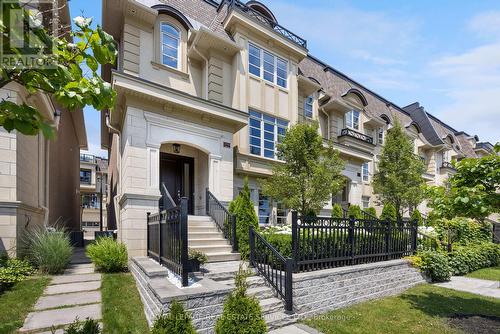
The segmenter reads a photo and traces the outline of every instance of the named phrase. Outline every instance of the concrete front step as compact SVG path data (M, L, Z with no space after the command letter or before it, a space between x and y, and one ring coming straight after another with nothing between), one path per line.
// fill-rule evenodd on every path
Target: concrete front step
M206 244L198 246L194 246L190 244L190 247L206 254L213 253L232 253L232 247L228 245L218 246L216 245Z
M188 215L188 223L191 222L195 222L193 223L200 222L213 222L213 219L209 216L202 216Z
M230 246L229 242L225 239L207 239L203 238L197 239L199 238L193 239L189 238L188 240L189 242L189 246L192 247L200 247L205 245L216 246Z
M259 299L259 303L261 307L263 314L267 314L272 313L279 311L284 311L284 306L283 301L275 297L270 297L272 298Z
M201 239L220 240L225 240L221 232L203 232L195 231L197 232L188 231L188 239Z
M194 226L190 225L189 227L188 225L188 235L191 233L196 232L205 233L209 232L213 232L220 233L222 237L223 236L219 229L215 225L211 226Z
M265 281L264 281L263 277L259 276L252 276L247 278L246 280L248 288L262 287L266 287ZM218 280L217 281L226 285L232 288L234 288L235 287L234 276L229 278Z
M234 261L238 261L242 258L241 257L239 253L228 253L225 252L221 253L206 253L208 260L208 262L215 262Z
M274 293L269 287L265 286L258 286L260 287L250 288L246 291L249 296L253 296L256 298L260 300L269 298L274 297Z

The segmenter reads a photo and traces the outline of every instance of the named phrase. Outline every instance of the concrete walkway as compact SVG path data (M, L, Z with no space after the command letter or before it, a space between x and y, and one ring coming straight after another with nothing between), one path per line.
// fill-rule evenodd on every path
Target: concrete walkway
M292 325L287 326L274 330L271 331L267 334L322 334L322 333L310 327L303 324L294 324Z
M457 276L452 276L449 282L440 283L436 283L437 286L443 287L460 291L468 292L484 296L496 298L500 298L500 281L495 281L487 280Z
M51 333L49 329L53 326L57 328L65 326L73 322L77 317L80 321L89 318L99 320L102 318L101 305L101 274L94 272L94 267L85 255L84 249L76 249L72 259L70 267L66 269L63 275L53 276L51 282L26 318L23 326L18 332L41 333ZM56 334L63 333L60 329Z

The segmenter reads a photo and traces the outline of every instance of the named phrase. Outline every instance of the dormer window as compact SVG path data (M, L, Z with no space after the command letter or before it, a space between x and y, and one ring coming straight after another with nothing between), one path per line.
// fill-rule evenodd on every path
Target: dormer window
M304 116L309 119L312 119L313 117L313 96L311 95L307 97L304 102Z
M359 124L360 112L356 110L352 110L345 114L345 121L346 127L356 130L359 130Z
M180 35L180 31L176 27L169 23L163 22L161 24L161 57L162 64L176 69L179 67L179 57Z

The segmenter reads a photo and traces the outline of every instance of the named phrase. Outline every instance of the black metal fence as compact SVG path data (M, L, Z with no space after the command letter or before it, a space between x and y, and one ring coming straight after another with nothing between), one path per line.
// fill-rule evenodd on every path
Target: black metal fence
M147 248L148 256L154 258L160 263L181 276L183 286L188 286L188 273L189 269L188 250L188 202L187 198L181 198L179 206L153 214L147 213Z
M206 214L211 217L215 222L220 231L222 232L225 238L229 240L229 241L232 246L232 251L237 253L238 249L238 243L236 231L236 216L231 214L207 188L206 191Z
M285 301L285 307L286 311L292 311L293 307L292 294L292 275L294 264L293 259L284 257L267 241L250 226L249 236L250 256L250 265L256 268L257 270L275 290L279 296Z
M295 271L306 271L395 259L410 255L416 251L417 243L417 221L400 221L394 222L390 221L318 217L298 217L296 212L292 212L292 254L295 264Z

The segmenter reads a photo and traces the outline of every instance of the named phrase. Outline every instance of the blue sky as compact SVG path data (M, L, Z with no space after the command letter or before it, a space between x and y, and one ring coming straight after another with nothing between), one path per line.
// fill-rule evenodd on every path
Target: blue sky
M472 135L476 134L483 140L494 142L500 141L500 104L495 99L500 96L500 0L471 1L467 0L419 0L407 1L381 0L353 0L349 1L333 0L296 1L286 0L262 0L274 13L280 24L307 40L310 53L398 105L403 106L418 101L430 112L458 130L462 130ZM82 10L86 16L93 16L95 24L101 21L101 1L71 0L70 5L72 17L80 15ZM87 108L85 113L90 152L99 153L99 113Z

